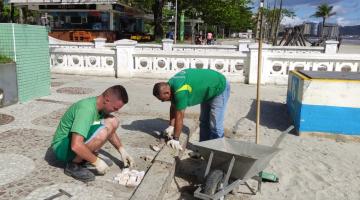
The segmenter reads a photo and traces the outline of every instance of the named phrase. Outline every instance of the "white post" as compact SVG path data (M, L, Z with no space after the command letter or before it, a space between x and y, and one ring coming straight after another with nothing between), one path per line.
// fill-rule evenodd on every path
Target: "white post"
M163 39L162 42L162 47L164 51L172 51L173 47L173 42L175 42L171 39Z
M257 84L257 79L258 59L258 45L255 43L249 45L250 55L249 62L249 66L248 83L251 84ZM268 68L272 66L269 66L269 61L266 59L268 55L269 51L268 51L270 46L265 44L263 45L262 58L262 62L263 64L261 76L261 84L265 84L268 79L267 76L269 72Z
M325 53L328 54L336 54L337 52L337 47L339 42L337 41L331 40L329 40L325 42Z
M249 84L256 84L257 80L257 68L258 52L258 48L256 44L254 44L249 46L250 54L249 71L248 80Z
M252 39L252 30L250 29L251 30L247 30L247 33L248 39Z
M238 43L239 43L238 48L239 51L242 52L248 52L249 50L249 44L252 42L249 40L239 40Z
M137 45L137 41L125 39L121 40L119 40L114 42L116 46L116 77L130 77L132 76L132 72L134 68L134 63L133 54L135 50L135 46Z
M95 38L94 41L95 48L104 48L105 47L106 39L107 38Z

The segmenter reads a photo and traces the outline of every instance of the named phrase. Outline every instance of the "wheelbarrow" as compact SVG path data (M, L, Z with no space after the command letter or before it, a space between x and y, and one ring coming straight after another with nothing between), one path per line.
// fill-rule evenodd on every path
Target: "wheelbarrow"
M292 126L285 130L276 141L273 146L267 146L225 138L221 138L217 139L200 142L196 142L192 144L192 148L197 151L207 160L207 164L204 175L205 183L198 187L193 195L197 198L206 200L211 199L220 199L231 191L238 187L242 184L246 184L251 189L247 184L246 181L251 178L258 181L258 191L261 191L261 178L259 175L266 167L271 159L279 152L278 146L286 134L294 128ZM256 194L252 189L251 191Z

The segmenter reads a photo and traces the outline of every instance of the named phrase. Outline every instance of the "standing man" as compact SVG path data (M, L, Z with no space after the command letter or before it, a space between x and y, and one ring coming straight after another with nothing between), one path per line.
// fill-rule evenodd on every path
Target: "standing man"
M153 90L153 95L162 101L171 101L170 114L170 123L168 128L163 132L172 139L168 141L168 145L175 149L182 150L181 144L179 142L179 137L182 130L184 114L186 107L201 104L200 123L200 141L202 141L224 137L224 126L223 128L224 115L227 103L230 93L230 86L223 74L209 69L186 69L181 71L174 76L167 82L160 82L155 84Z
M51 146L58 160L67 162L64 173L77 179L86 182L94 180L95 176L92 172L85 167L84 161L86 161L94 166L98 175L104 175L109 168L111 161L102 159L97 156L97 151L108 141L119 151L125 166L134 164L133 160L130 155L126 152L116 132L119 125L118 119L109 113L117 111L125 105L128 101L128 96L125 88L120 85L115 85L105 90L101 95L84 99L77 102L68 109L62 117L55 133Z

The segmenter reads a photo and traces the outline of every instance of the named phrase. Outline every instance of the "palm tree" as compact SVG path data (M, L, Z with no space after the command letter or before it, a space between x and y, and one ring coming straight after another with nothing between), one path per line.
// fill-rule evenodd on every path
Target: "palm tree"
M322 27L326 26L325 25L325 22L327 18L336 14L336 12L332 12L333 6L331 6L325 3L324 3L320 5L319 5L315 14L311 16L322 18L323 19L322 23Z

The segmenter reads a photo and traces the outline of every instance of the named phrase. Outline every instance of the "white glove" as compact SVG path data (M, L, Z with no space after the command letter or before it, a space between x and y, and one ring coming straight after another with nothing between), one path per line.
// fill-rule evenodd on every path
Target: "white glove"
M121 153L122 160L124 164L124 167L132 167L136 164L135 163L132 157L128 154L124 148L125 147L120 147L119 149L120 155Z
M93 163L90 164L94 165L97 171L100 175L104 175L109 169L109 167L101 158L97 157L96 161Z
M179 141L177 140L172 139L168 141L167 144L168 145L174 149L182 151L183 149Z
M174 127L170 125L170 126L163 131L163 136L170 138L172 138L172 136L174 132Z

